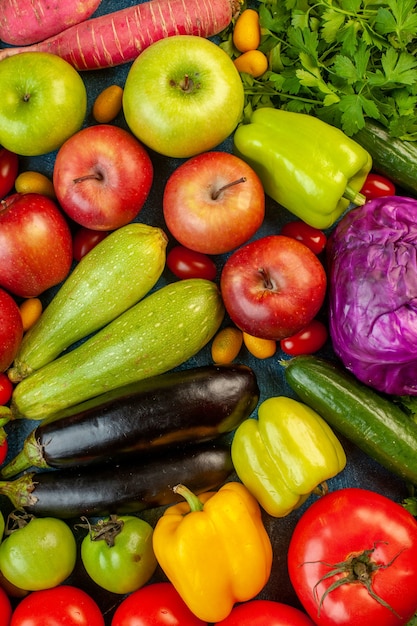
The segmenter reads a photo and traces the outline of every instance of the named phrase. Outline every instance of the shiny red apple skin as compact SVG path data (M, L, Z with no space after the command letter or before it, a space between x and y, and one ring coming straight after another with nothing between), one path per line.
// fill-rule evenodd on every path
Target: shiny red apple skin
M9 196L0 203L0 286L14 295L26 298L38 296L49 288L58 284L66 278L71 268L72 260L72 240L70 228L65 217L55 202L44 195L33 193L23 194L17 193Z
M16 302L9 293L0 288L0 372L5 372L12 363L16 355L23 337L23 326L20 311Z
M205 254L214 255L228 252L248 241L256 232L263 222L265 211L265 194L260 179L251 167L237 156L222 151L214 151L200 154L184 162L171 174L164 189L163 204L164 217L168 229L178 242L188 248ZM219 193L218 197L214 197L224 186L240 180L223 191Z
M279 235L269 235L249 243L235 251L227 260L223 268L220 280L221 292L225 307L232 321L242 330L256 337L278 340L291 336L306 326L316 315L323 304L326 292L327 281L324 267L313 252L304 244L294 239Z
M82 226L94 230L114 230L134 220L142 208L149 194L153 180L153 165L147 150L132 134L122 128L111 125L103 124L84 128L68 139L58 151L54 164L53 181L57 199L64 212L74 221Z

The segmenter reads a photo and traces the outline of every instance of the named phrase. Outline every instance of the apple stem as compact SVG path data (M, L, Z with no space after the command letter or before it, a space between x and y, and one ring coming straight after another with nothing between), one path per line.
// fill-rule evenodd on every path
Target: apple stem
M103 180L103 178L102 174L98 173L94 173L96 174L91 174L83 176L73 179L73 183L77 183L82 182L86 180Z
M222 192L231 187L235 185L240 184L246 182L246 177L242 177L238 179L227 184L223 186L212 194L212 198L213 200L217 200Z
M258 270L262 277L264 282L265 289L272 290L276 287L275 286L271 279L269 275L264 268L259 268Z

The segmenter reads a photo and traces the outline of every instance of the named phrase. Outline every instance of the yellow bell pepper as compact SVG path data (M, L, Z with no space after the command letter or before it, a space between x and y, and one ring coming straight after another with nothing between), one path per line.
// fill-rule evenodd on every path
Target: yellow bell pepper
M155 526L153 537L153 548L160 566L188 607L199 619L209 622L219 622L228 616L236 602L241 602L251 599L261 591L269 578L272 565L272 546L261 517L261 510L256 500L240 482L228 482L216 492L209 492L196 496L181 484L173 489L187 500L168 508Z
M269 398L260 404L258 411L258 419L250 418L241 423L235 432L231 447L233 465L240 479L254 496L267 513L275 517L283 517L300 506L319 485L342 471L346 464L346 457L342 445L326 421L312 409L300 402L288 397L281 396Z

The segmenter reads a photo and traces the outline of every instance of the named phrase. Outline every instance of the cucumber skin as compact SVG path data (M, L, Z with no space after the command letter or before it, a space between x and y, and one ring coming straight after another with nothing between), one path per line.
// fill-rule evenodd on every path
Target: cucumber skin
M46 308L36 324L25 334L14 363L7 374L13 382L18 382L24 378L53 360L68 347L106 325L145 296L157 282L165 266L167 238L164 232L158 228L135 222L113 232L83 257Z
M77 347L34 373L16 385L13 393L11 406L12 418L44 419L59 411L121 386L166 372L184 363L206 345L217 331L224 317L224 307L217 285L213 282L203 279L190 279L174 282L156 290Z
M314 356L298 356L284 362L284 370L287 383L302 401L315 410L335 429L371 457L393 473L417 486L417 425L396 405L386 398L379 395L346 371L334 364Z
M372 158L373 166L374 170L390 179L391 181L405 190L413 194L417 194L417 147L414 141L404 141L400 139L390 137L389 133L378 124L367 121L365 127L355 134L353 139L369 152Z

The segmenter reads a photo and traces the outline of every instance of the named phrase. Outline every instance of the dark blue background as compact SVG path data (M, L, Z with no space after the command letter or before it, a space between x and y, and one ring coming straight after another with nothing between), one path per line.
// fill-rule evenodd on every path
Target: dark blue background
M348 460L345 470L338 476L328 482L330 490L351 486L371 489L400 502L407 493L404 483L366 456L354 446L342 439ZM293 528L302 513L315 497L311 497L306 504L283 519L273 519L265 514L264 519L274 547L274 560L272 574L260 597L280 601L299 606L288 578L286 567L286 552ZM150 152L154 167L154 182L148 200L137 218L138 221L161 227L167 232L162 213L162 192L169 175L181 162ZM274 395L294 395L285 383L279 359L285 356L279 352L273 357L263 361L255 359L243 348L237 361L252 367L256 374L261 391L260 401ZM115 68L81 73L88 91L88 111L84 126L95 124L91 114L92 105L97 95L106 87L115 83L123 86L131 64L126 64ZM102 591L89 581L81 569L69 580L89 590L100 604L109 625L114 608L122 598ZM267 199L266 213L263 225L254 238L258 238L267 234L277 234L285 222L295 218L271 200ZM18 421L8 426L10 450L8 458L13 458L26 435L37 424L29 421ZM56 152L35 158L20 158L21 170L36 170L51 177ZM134 0L104 0L95 15L103 14L137 4ZM197 356L182 366L189 367L211 363L210 346L206 346ZM176 278L166 269L156 287L157 288ZM143 516L153 523L162 512L158 510L147 512ZM50 301L57 289L51 289L43 295L44 304ZM230 152L232 143L230 138L217 148ZM223 263L227 255L215 258L218 268L218 278ZM122 114L113 122L119 126L127 128ZM329 344L322 352L324 356L334 358ZM9 504L4 498L0 500L2 510L7 511ZM153 580L163 580L162 574L159 569ZM171 236L169 246L175 243ZM325 319L325 310L321 313ZM224 324L229 323L226 317Z

